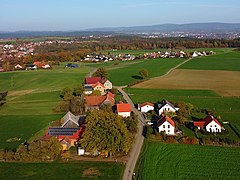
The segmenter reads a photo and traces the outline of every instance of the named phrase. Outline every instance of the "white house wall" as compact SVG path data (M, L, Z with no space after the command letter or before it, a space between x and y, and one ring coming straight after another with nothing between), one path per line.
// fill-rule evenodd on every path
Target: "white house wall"
M163 124L158 127L159 131L159 132L166 131L164 132L168 135L174 135L175 134L174 130L175 132L175 128L168 122L166 120Z
M144 112L145 113L149 111L154 110L154 107L149 105L144 105L146 106L141 107L141 112Z
M130 112L118 112L118 116L119 115L123 117L130 117Z
M164 112L176 112L176 109L175 109L171 106L167 104L165 105L160 109L159 110L159 115L160 115Z
M221 132L221 126L218 125L215 121L211 121L206 127L206 131L209 132Z
M111 82L107 80L103 85L104 85L106 89L112 89L112 83Z

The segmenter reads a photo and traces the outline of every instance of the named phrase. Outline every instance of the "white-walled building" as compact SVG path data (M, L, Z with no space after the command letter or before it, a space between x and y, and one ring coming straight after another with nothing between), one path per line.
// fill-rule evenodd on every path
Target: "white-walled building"
M175 135L175 123L172 119L167 116L163 114L159 117L161 118L157 121L157 125L159 132L164 132L168 135Z
M117 104L117 114L123 117L130 117L131 113L131 105L127 103L121 103Z
M152 110L154 110L154 104L147 102L144 103L139 105L140 111L144 113L148 112Z
M158 105L158 114L160 115L165 112L175 112L179 110L180 109L176 107L172 104L166 100L162 100Z
M208 116L200 121L195 121L193 122L195 127L198 127L198 129L206 129L207 132L217 132L221 133L221 132L223 128L217 119L215 119L212 115L208 115Z

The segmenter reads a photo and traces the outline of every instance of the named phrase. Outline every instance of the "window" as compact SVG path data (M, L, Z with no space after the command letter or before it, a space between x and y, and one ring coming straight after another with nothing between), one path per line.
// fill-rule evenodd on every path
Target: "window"
M209 126L212 127L212 125Z
M170 128L170 125L168 125L168 128Z
M163 128L165 128L165 125L163 125Z
M170 132L170 130L167 131Z
M215 127L217 127L216 124Z

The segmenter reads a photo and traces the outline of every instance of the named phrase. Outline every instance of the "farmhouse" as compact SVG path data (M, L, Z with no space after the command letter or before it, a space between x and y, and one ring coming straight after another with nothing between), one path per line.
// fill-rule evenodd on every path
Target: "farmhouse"
M147 102L144 103L139 105L140 111L144 113L148 112L149 111L154 110L154 104Z
M124 103L120 102L120 103L116 105L117 109L117 114L123 117L130 117L131 111L131 105L127 103Z
M97 83L92 85L93 90L98 90L101 94L102 95L106 94L105 93L105 89L104 85L99 82L97 82Z
M51 136L55 136L59 141L63 147L64 150L66 150L70 147L75 145L75 144L80 138L85 128L84 126L81 126L83 123L85 119L85 116L76 116L74 115L70 112L68 112L62 119L62 124L59 128L59 126L53 127L49 127L49 128L45 136L45 138L50 138Z
M167 116L163 114L162 114L158 120L157 123L158 131L160 132L164 132L168 135L175 135L175 123L172 119Z
M207 117L199 121L194 121L193 123L195 127L198 127L198 129L206 129L207 132L218 132L220 133L223 128L217 119L215 119L212 115L208 115Z
M164 99L164 100L161 101L158 105L158 112L160 116L163 112L175 112L179 110L179 108L175 107L173 104L168 101Z
M87 94L91 94L93 90L96 90L100 91L101 95L107 94L106 93L105 91L108 89L112 89L112 84L108 79L99 77L88 77L90 78L85 78L84 93Z
M109 103L112 107L115 103L114 94L113 94L110 92L109 91L106 95L102 96L86 96L85 99L85 111L96 109L99 110L101 106L108 105Z

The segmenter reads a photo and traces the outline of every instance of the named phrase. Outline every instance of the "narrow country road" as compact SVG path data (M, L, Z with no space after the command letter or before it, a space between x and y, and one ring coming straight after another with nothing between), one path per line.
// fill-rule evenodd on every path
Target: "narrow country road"
M122 94L124 99L130 104L133 112L138 115L138 131L137 133L135 142L129 154L130 157L129 158L127 163L126 164L122 180L130 180L132 179L135 167L136 164L143 144L144 138L142 134L143 130L143 125L145 125L145 120L142 114L135 108L134 104L130 98L127 93L124 92L122 88L127 87L126 86L122 87L116 87L121 94ZM163 75L161 76L165 76L167 75L177 68L184 64L192 59L193 58L189 58L176 66L172 68L166 73Z
M138 115L138 131L136 137L135 142L129 154L129 158L127 164L126 164L122 180L131 180L133 175L134 169L138 159L144 139L143 134L142 136L143 126L145 124L145 120L143 116L135 107L132 101L128 95L123 91L122 87L117 87L118 91L122 94L124 99L130 104L133 112Z

